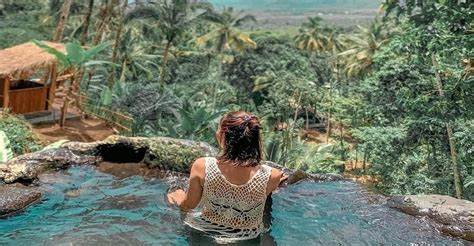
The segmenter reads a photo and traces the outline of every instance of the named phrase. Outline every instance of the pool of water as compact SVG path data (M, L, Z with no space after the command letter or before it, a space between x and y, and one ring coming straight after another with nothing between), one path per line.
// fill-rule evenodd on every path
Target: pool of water
M211 239L182 225L182 216L176 209L168 206L163 198L170 182L153 173L142 175L108 174L94 167L83 166L71 168L62 172L43 175L41 180L45 195L40 203L30 207L22 213L0 221L0 245L88 245L93 244L120 245L124 244L135 245L207 245L216 243ZM468 242L441 235L426 222L393 210L370 198L373 196L357 184L350 182L332 182L324 183L302 182L281 190L273 196L270 232L256 240L238 243L242 245L407 245L413 244L462 245Z

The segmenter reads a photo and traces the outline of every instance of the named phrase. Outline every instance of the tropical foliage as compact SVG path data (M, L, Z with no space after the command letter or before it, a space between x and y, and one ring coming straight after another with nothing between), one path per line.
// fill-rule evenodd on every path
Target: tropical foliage
M234 14L234 8L224 8L221 14L212 9L209 9L204 13L200 17L204 20L208 21L216 26L216 28L210 32L202 36L197 38L197 44L214 43L216 52L220 55L225 50L243 51L247 47L256 48L256 43L246 34L237 29L239 27L244 23L248 21L256 22L255 16L247 15L241 17L237 14Z
M312 17L293 30L267 30L260 27L255 17L229 8L217 8L199 1L118 1L94 1L72 3L63 39L70 51L67 55L56 54L66 67L75 67L83 76L77 76L77 90L86 95L88 103L130 115L134 120L131 135L160 135L206 141L215 144L214 135L220 114L230 110L248 110L260 116L264 125L265 149L266 158L284 165L313 172L344 172L351 162L359 169L352 172L376 177L375 187L388 194L438 193L474 199L473 179L474 175L473 76L473 47L472 6L466 1L416 0L402 1L385 0L382 6L384 13L369 24L344 29L330 25L319 17ZM0 45L4 47L32 39L45 40L53 35L62 1L36 1L20 0L3 2L0 9ZM85 66L93 57L83 52L89 52L115 66L100 63L86 72ZM110 50L98 43L113 43ZM9 35L23 32L29 35Z
M4 135L8 141L3 141L3 146L0 147L3 149L2 154L9 158L13 157L9 152L9 148L13 153L14 155L18 155L39 150L41 146L38 139L33 133L30 125L24 120L8 113L0 110L0 130Z
M72 76L71 82L67 81L65 85L65 90L61 112L60 125L64 126L68 109L70 103L75 103L79 109L81 106L81 94L79 90L82 82L82 78L85 72L85 68L92 65L107 64L109 62L101 61L92 61L93 57L106 48L109 44L105 43L90 48L86 50L77 42L70 42L65 45L65 53L64 53L41 42L33 39L34 43L49 53L55 56L63 70L68 70Z
M6 135L4 131L0 131L0 163L9 161L9 160L13 158L13 152L12 152L10 143L9 139Z

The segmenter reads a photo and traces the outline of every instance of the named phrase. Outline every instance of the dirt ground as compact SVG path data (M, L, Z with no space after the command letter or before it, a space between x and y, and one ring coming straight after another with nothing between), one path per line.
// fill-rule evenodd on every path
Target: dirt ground
M72 141L90 142L95 141L102 140L111 135L116 134L116 131L111 127L101 120L93 118L88 118L86 119L80 119L68 120L63 128L60 128L58 124L48 124L34 125L33 127L34 131L40 139L44 144L49 144L61 140L66 139Z
M318 144L321 144L326 143L327 138L327 134L316 130L311 129L309 130L302 130L302 134L303 138L304 138L310 142ZM333 143L334 142L332 138L329 138L329 143Z

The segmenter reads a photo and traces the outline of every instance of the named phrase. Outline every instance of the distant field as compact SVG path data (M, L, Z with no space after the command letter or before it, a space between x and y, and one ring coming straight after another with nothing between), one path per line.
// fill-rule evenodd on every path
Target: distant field
M219 7L226 6L232 6L244 10L257 10L276 11L295 12L293 13L301 12L305 12L310 10L321 9L347 10L364 9L376 9L382 1L380 0L207 0L210 2Z
M343 27L351 27L360 24L365 24L369 22L378 14L380 5L383 0L208 0L219 8L225 6L239 9L256 16L258 20L258 25L253 25L252 28L279 28L291 28L299 25L311 16L319 16L323 18L326 23Z

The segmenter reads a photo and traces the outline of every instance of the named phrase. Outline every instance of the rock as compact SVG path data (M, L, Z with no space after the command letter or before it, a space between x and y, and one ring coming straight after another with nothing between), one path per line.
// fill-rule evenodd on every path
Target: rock
M36 179L39 174L47 170L54 169L62 169L72 165L95 164L98 160L96 157L83 155L77 155L65 148L60 148L56 149L50 149L32 153L19 156L8 162L0 166L0 178L6 183L11 183L16 181L20 181L28 183Z
M0 179L7 183L11 183L17 181L30 182L36 179L39 174L47 170L65 168L71 165L95 164L102 160L116 163L139 162L143 162L152 168L157 167L163 170L168 170L182 172L188 172L190 164L198 157L216 155L217 151L213 147L206 143L187 140L159 137L149 138L135 137L112 136L104 140L90 143L72 142L67 142L63 144L58 148L45 150L20 156L5 164L0 164Z
M282 170L284 174L288 176L287 180L283 182L283 185L290 185L298 182L302 180L311 180L319 182L345 180L343 176L338 174L312 174L299 170L290 169L273 162L267 161L265 161L265 164L272 167Z
M97 165L97 169L101 172L110 174L120 179L127 178L133 176L140 176L146 178L154 178L165 179L171 176L182 175L185 174L172 172L171 171L161 170L157 168L151 168L147 165L143 163L118 163L102 162Z
M315 181L325 181L323 182L330 181L337 181L346 180L342 175L338 174L333 174L330 173L326 174L310 174L311 179Z
M144 163L151 168L158 168L162 170L185 173L188 173L190 164L196 159L203 156L216 156L219 151L207 143L181 139L176 139L164 137L155 137L151 138L137 137L111 136L104 140L90 143L74 142L65 142L55 149L50 149L30 154L20 156L4 165L0 165L0 180L2 179L7 183L11 183L17 181L24 181L29 182L36 179L37 175L47 170L65 168L71 165L94 164L101 162L120 163ZM334 174L309 174L302 171L288 169L271 162L265 162L269 165L283 170L289 177L286 184L292 184L304 179L310 179L316 181L328 181L343 180L342 176Z
M213 147L206 143L168 138L151 138L149 141L149 150L145 156L144 162L151 167L158 167L164 170L166 170L189 173L191 163L199 157L208 156L213 156L217 155L217 151Z
M196 158L204 156L213 156L217 154L217 150L207 143L181 139L176 139L164 137L155 137L151 138L137 137L112 136L102 141L90 143L68 142L61 146L70 150L78 154L86 154L101 157L104 161L118 163L143 162L152 167L158 167L164 170L169 170L183 172L189 172L189 166Z
M391 197L388 201L388 205L410 215L419 216L425 216L436 222L438 224L441 231L452 236L459 237L470 241L474 241L474 203L466 200L457 199L449 196L441 195L411 195L407 196L397 196Z
M42 194L37 188L33 187L29 187L19 184L7 184L5 185L0 185L0 217L5 217L21 211L25 209L28 206L40 200Z

